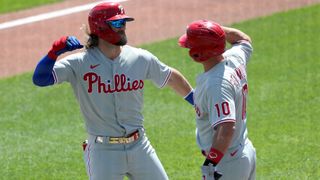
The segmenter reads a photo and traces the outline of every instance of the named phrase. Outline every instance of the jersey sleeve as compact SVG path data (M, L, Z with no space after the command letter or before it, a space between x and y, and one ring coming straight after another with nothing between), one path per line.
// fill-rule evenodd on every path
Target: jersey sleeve
M156 57L147 51L145 51L145 56L147 59L148 65L147 67L146 78L151 80L158 88L160 88L164 87L167 83L171 75L171 68L163 63Z
M75 80L78 67L78 62L76 56L68 56L56 62L53 68L54 83L57 84L59 84L63 82L68 82L73 83Z
M209 119L210 123L213 128L218 125L225 122L235 122L236 117L236 113L234 97L234 90L232 84L226 80L222 80L221 84L217 82L218 83L211 84L211 85L208 89L207 94L208 92L208 105Z
M241 63L246 65L249 61L250 58L253 51L253 49L251 43L247 41L243 40L235 44L222 55L226 58L227 58L231 56L236 57L239 61L240 59Z

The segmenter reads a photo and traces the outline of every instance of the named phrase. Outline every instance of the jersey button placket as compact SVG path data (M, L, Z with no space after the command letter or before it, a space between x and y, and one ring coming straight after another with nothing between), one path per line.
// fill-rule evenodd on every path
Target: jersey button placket
M121 121L120 123L118 114L120 113L119 98L118 93L120 92L114 92L113 94L115 101L115 109L116 113L115 111L117 121L121 124ZM114 79L114 78L117 73L117 62L113 61L112 65L113 77L113 78ZM115 80L113 80L113 84L114 88L116 88L116 85L114 81Z

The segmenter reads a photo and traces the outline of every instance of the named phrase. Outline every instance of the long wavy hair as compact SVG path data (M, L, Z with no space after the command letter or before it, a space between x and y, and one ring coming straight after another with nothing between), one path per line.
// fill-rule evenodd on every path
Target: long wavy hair
M99 37L97 35L93 34L90 33L87 25L84 25L83 29L86 35L87 39L87 41L85 47L87 49L93 48L98 46L99 42Z

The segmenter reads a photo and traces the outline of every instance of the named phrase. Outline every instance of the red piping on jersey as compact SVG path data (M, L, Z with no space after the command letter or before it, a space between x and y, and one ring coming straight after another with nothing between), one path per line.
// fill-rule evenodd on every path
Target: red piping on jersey
M87 152L87 166L88 170L89 178L91 180L92 176L90 163L91 159L90 156L91 144L88 144L88 145L87 149L88 147Z
M167 76L164 82L163 83L160 87L161 88L165 86L170 78L172 73L171 68L170 71Z
M218 125L223 123L230 122L236 122L236 120L234 119L226 119L221 121L220 121L212 125L212 129L213 128Z
M55 70L53 68L52 73L54 79L54 83L55 85L58 81L57 80L57 76Z

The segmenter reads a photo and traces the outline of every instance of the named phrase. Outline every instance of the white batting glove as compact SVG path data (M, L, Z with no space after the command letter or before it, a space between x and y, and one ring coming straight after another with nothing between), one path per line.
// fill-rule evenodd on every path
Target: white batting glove
M217 180L223 175L221 174L216 171L216 167L211 164L207 165L209 166L201 166L202 176L202 180Z

